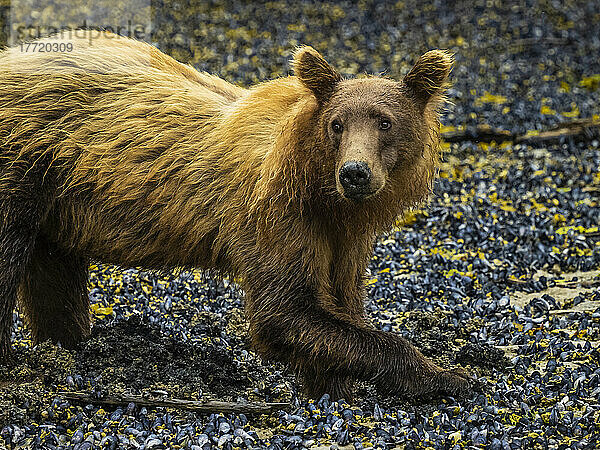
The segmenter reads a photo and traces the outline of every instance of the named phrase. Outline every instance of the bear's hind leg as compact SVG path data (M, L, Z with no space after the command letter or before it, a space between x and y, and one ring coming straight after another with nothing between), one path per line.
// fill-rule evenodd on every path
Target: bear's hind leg
M25 224L26 220L16 220L9 223L11 211L8 207L6 212L2 210L5 206L0 201L0 363L8 360L11 353L10 346L10 340L13 324L13 314L16 304L18 287L24 275L33 243L35 231Z
M10 340L13 323L13 312L15 308L18 289L27 268L43 216L43 197L36 191L33 179L35 173L28 171L26 166L15 163L9 169L0 167L0 362L8 361L11 351L11 345Z
M60 342L65 348L72 348L88 335L90 330L90 323L89 300L87 287L89 263L87 259L64 249L40 236L36 243L34 251L19 291L19 302L32 333L35 342L41 342L49 339L55 343Z

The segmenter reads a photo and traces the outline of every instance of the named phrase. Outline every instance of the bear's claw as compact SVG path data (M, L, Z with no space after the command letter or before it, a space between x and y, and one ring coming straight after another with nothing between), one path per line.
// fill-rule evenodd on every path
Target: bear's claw
M449 396L459 398L469 397L473 393L481 389L478 381L469 375L467 371L462 368L458 367L451 369L439 369L431 375L416 378L413 383L405 388L406 389L401 395L408 398L426 400L439 397Z
M446 395L463 398L468 396L480 388L479 383L475 378L470 376L466 370L460 367L459 367L447 370L443 370L434 375L431 381L431 385L433 388L431 394L436 395Z

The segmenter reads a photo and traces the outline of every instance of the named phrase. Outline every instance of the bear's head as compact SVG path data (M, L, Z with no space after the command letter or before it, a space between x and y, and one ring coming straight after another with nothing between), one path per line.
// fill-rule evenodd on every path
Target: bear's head
M433 50L421 56L409 73L400 81L374 76L355 79L345 79L312 47L301 47L295 53L293 62L294 74L317 100L321 141L325 147L332 149L335 162L335 187L344 198L360 201L372 197L410 172L413 168L428 161L430 166L437 160L438 108L443 103L447 80L453 61L451 54L445 51ZM433 167L423 170L430 177Z

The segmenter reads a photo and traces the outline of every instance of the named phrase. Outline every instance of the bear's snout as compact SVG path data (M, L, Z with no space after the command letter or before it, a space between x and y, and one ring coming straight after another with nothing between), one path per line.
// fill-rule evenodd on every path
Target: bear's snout
M344 196L348 198L357 199L361 199L371 194L370 184L372 177L372 172L368 164L362 161L350 161L343 164L339 171L339 179L344 191Z

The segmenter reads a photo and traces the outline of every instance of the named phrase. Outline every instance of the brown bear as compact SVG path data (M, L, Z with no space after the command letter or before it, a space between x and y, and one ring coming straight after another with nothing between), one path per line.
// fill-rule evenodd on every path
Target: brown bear
M430 361L403 337L370 327L364 313L364 277L376 235L391 226L402 211L422 201L430 192L438 156L438 114L453 58L446 52L435 50L424 54L401 82L377 76L346 80L311 47L301 47L293 54L294 74L245 89L179 63L144 42L104 35L93 40L72 38L72 51L29 53L18 47L0 52L0 359L8 360L13 310L18 301L36 342L50 339L70 348L89 335L90 319L86 284L90 260L158 270L187 267L212 269L241 278L253 344L263 357L286 362L303 378L307 394L315 397L327 392L334 397L350 397L353 380L369 380L388 393L412 396L467 393L472 381L462 369L444 370Z

